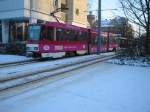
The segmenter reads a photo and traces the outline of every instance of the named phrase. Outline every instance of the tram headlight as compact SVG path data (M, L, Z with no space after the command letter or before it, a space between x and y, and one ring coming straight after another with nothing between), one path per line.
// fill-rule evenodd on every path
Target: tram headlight
M39 51L39 45L37 44L27 44L26 47L27 52L28 51L32 51L30 52L35 51Z
M34 47L34 50L37 51L40 49L38 47Z

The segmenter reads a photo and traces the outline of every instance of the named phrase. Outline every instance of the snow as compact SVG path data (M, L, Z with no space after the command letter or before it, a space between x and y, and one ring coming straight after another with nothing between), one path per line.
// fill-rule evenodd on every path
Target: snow
M72 72L70 72L71 76L54 82L44 86L11 98L0 102L0 112L149 112L150 110L150 96L149 98L150 90L150 67L137 67L122 65L117 65L106 63L100 63Z
M90 59L101 57L102 57L114 54L115 53L103 53L105 54L97 55L89 55L76 57L70 58L60 59L52 61L40 62L30 64L17 66L9 67L9 69L7 68L0 68L0 80L3 80L8 78L8 76L10 80L10 77L19 76L17 75L21 76L28 73L36 71L40 71L44 69L51 69L56 67L61 66L65 64L74 63L76 62L85 60Z
M10 63L14 62L23 61L30 60L31 58L25 56L13 55L8 55L0 54L0 64ZM108 52L110 53L104 53L100 54L103 56L111 55L115 54L112 52ZM96 55L95 54L95 56L96 56Z
M123 56L121 57L113 58L113 59L106 61L109 63L122 65L137 66L146 67L150 67L150 57L139 57L141 56L137 57L127 57Z
M0 54L0 64L9 63L15 62L22 61L30 60L32 58L28 58L24 56L14 55L4 55Z

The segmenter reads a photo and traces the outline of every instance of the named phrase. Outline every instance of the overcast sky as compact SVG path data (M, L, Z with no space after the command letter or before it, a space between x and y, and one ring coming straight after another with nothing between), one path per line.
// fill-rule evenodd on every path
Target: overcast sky
M121 11L119 11L120 9L119 10L120 5L118 0L101 0L102 5L102 9L118 9L118 11L102 11L102 18L105 19L109 19L113 18L118 15L121 16ZM98 5L98 0L89 0L89 2L91 6L90 10L97 10L98 8L97 9ZM92 13L96 14L98 12L95 11Z

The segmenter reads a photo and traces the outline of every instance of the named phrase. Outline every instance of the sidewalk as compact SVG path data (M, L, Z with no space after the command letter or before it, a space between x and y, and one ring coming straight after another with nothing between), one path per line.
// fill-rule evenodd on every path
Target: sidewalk
M14 55L8 55L0 54L0 64L3 64L10 63L24 61L32 59L24 56Z

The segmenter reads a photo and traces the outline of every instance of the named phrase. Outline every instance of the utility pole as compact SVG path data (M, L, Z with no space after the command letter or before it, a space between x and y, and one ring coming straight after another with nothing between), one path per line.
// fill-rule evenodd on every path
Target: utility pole
M101 0L98 0L98 27L97 31L98 29L97 38L97 54L100 55L100 50L101 40L100 36L101 38Z

